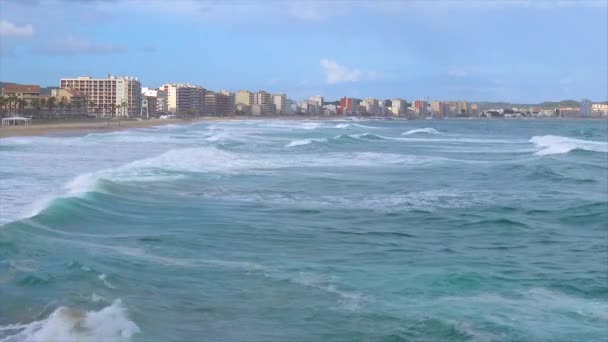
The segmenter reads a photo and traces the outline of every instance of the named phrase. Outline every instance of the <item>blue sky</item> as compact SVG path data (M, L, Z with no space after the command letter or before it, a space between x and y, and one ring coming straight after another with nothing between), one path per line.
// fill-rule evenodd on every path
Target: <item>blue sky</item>
M608 0L552 1L495 0L491 1L447 0L416 1L318 0L246 0L238 1L196 0L0 0L0 81L57 86L60 78L84 75L103 76L108 73L137 76L145 86L157 86L169 82L190 82L211 89L283 91L296 100L320 93L331 100L342 96L416 99L421 98L452 100L534 102L588 97L595 101L608 100Z

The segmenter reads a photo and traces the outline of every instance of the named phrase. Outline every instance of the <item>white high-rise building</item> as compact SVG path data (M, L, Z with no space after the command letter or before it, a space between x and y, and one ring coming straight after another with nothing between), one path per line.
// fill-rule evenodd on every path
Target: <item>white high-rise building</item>
M322 107L324 103L324 97L320 95L317 95L310 97L309 100L314 102L318 105L316 106Z
M136 77L118 76L108 75L107 78L80 77L76 78L64 78L60 80L60 88L69 88L80 92L86 95L87 99L87 112L94 113L104 116L115 116L130 117L139 116L141 105L141 85Z

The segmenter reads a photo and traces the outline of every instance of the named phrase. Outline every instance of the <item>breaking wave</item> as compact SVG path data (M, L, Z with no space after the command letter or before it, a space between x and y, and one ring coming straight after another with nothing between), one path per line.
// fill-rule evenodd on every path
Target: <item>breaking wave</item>
M593 141L576 139L560 136L548 135L543 136L534 136L529 141L541 149L534 154L541 156L557 154L564 154L574 150L579 150L608 153L608 143L606 142Z
M129 341L132 336L140 332L140 328L128 318L127 311L122 304L121 300L117 299L110 305L98 311L84 311L68 307L59 307L45 319L25 324L16 324L0 326L0 337L2 342L39 341Z
M437 130L433 128L422 128L420 129L416 129L410 130L406 132L402 133L402 135L409 135L423 133L437 135L441 135L442 133Z
M322 138L320 139L310 139L294 140L284 146L287 147L292 147L306 145L317 142L318 143L327 142L327 139Z

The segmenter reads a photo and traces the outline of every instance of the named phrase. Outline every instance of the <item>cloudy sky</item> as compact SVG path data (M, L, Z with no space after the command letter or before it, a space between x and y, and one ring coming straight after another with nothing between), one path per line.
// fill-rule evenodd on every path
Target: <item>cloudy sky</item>
M333 100L344 95L357 97L455 99L531 102L588 97L595 101L608 100L608 0L569 1L521 0L470 1L466 0L397 1L347 0L242 0L238 1L198 0L0 0L0 81L58 86L59 78L83 75L103 76L108 73L137 76L145 86L158 86L167 82L190 82L211 89L283 91L296 100L319 93Z

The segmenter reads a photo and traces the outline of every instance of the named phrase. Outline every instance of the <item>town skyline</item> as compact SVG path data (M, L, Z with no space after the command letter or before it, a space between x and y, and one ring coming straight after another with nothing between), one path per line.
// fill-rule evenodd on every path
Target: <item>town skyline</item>
M605 1L491 1L489 5L479 1L387 2L380 4L363 1L273 1L267 4L257 1L218 2L185 0L168 3L157 1L72 1L58 0L20 1L0 0L0 57L0 81L55 86L58 78L88 75L96 77L109 73L139 76L145 85L154 87L170 82L199 84L209 89L264 89L272 93L285 92L295 99L304 99L317 93L336 100L343 96L387 98L401 97L523 103L589 98L602 103L608 91L607 70L606 32L607 18Z

